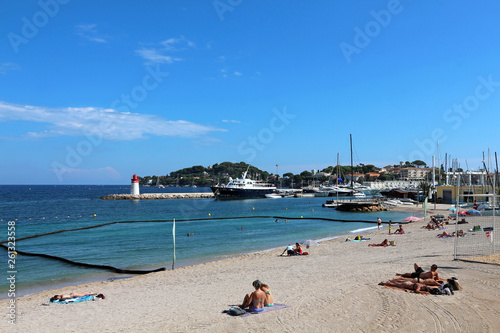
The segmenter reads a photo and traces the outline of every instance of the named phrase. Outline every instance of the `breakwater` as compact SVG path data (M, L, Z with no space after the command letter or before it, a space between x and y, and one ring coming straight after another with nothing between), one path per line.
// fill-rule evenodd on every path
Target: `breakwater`
M214 194L209 192L201 192L199 193L143 193L138 195L126 194L112 194L100 197L100 199L115 200L148 200L171 199L182 199L205 198L214 198Z

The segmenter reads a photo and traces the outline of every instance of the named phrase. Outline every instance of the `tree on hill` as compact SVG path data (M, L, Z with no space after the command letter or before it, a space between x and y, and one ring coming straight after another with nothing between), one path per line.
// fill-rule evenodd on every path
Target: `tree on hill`
M417 167L425 167L427 166L425 162L420 160L416 160L411 163L412 164Z

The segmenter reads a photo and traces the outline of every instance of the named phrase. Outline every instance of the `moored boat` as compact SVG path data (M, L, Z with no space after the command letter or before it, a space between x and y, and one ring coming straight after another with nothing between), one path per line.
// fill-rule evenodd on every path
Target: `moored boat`
M214 186L210 187L215 196L216 199L228 199L251 198L265 198L267 194L271 194L275 192L276 188L273 184L261 182L250 179L247 178L248 169L242 174L242 178L232 179L230 176L228 184L218 184Z

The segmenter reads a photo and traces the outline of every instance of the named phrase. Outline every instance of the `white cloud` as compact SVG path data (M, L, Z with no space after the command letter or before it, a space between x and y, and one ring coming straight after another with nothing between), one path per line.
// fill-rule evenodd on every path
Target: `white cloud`
M172 53L176 53L190 49L197 48L194 42L187 40L183 35L178 38L170 38L141 49L135 50L135 53L143 58L148 61L149 64L154 63L172 63L175 61L181 61L182 58L172 56Z
M143 58L147 60L152 63L172 63L175 61L180 61L183 59L178 58L174 58L171 56L164 55L160 53L160 51L151 48L149 49L144 48L142 49L134 51Z
M0 64L0 74L4 74L3 75L7 74L7 72L20 69L20 66L14 63L6 62Z
M81 108L49 108L11 104L0 101L0 122L7 122L22 121L47 124L47 128L42 131L30 131L25 134L26 137L37 139L49 137L70 136L89 136L100 137L110 140L129 140L142 139L151 135L156 136L165 136L191 138L202 136L215 131L227 131L220 128L198 124L183 120L167 120L159 116L117 111L112 109L106 109L89 107Z
M98 36L98 33L96 28L98 24L81 24L83 25L78 25L76 26L77 30L77 34L81 37L87 40L99 43L107 43L107 40L101 36Z
M235 71L234 74L236 76L242 76L243 74L241 72Z
M223 123L239 123L237 124L241 123L241 121L235 120L222 120Z

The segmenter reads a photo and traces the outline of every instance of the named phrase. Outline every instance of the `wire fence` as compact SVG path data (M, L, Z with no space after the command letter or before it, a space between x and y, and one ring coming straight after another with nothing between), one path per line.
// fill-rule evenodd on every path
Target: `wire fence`
M498 231L497 226L500 217L497 205L498 199L495 183L493 181L491 193L486 193L476 194L469 191L460 191L460 186L457 188L455 205L456 211L456 221L454 251L454 258L457 260L464 260L500 264L500 235L497 235Z

